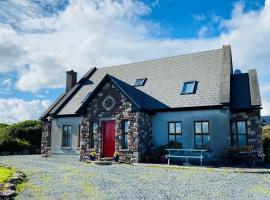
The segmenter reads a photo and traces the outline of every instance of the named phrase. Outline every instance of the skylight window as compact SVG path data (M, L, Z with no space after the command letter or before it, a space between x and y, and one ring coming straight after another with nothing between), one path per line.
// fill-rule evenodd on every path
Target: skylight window
M197 82L195 81L191 81L187 82L184 82L183 88L182 89L182 93L180 94L184 95L187 94L192 94L196 93Z
M133 85L133 86L137 87L135 86L143 86L145 84L146 80L146 78L142 78L140 79L136 79L136 80Z

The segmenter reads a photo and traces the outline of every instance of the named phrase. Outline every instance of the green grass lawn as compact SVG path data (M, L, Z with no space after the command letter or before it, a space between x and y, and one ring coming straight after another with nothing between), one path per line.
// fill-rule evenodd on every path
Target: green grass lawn
M15 172L15 171L14 169L10 169L6 168L0 166L0 183L2 183L9 179Z

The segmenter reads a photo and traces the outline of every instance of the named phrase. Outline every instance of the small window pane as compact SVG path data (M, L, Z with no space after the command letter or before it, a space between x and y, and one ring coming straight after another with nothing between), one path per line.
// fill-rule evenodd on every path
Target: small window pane
M238 135L238 145L241 146L245 146L246 144L246 135Z
M188 94L189 93L193 93L195 83L193 82L189 82L191 83L186 83L184 84L183 93Z
M134 86L143 86L146 80L146 78L141 78L143 79L136 79L135 84L134 82Z
M95 135L97 133L98 129L98 124L95 122L93 122L93 130L92 131Z
M237 134L236 131L236 123L232 123L232 133L233 135Z
M208 124L209 126L208 122L203 122L202 125L203 129L203 133L208 133L209 131L209 129Z
M242 122L237 122L238 132L238 134L245 134L246 132L246 124L243 120Z
M124 132L127 133L128 131L128 121L125 121L124 126Z
M207 148L208 147L210 146L210 135L204 135L203 138L203 147Z
M232 144L235 146L237 146L237 135L233 135L232 138Z
M187 94L194 93L195 86L195 82L185 82L183 86L182 92L183 94Z
M175 135L169 135L169 142L173 142L171 141L175 142Z
M128 145L128 134L125 134L125 140L124 138L125 146L126 148Z
M90 148L94 148L94 143L95 143L94 139L96 134L97 134L98 130L98 123L94 122L92 122L92 128L90 132Z
M128 147L128 129L129 129L128 125L128 121L124 120L126 121L123 121L122 128L122 147L120 148L124 149L127 149Z
M176 129L176 133L178 133L178 134L182 132L181 129L181 123L175 123Z
M182 144L182 135L176 135L176 142L180 144Z
M201 135L196 135L195 138L195 147L197 148L201 148L202 146L202 139Z
M201 133L201 122L196 122L195 125L195 132L197 133Z
M169 132L170 134L174 134L175 132L175 124L173 123L169 123Z
M63 126L63 131L62 142L62 146L64 147L68 147L72 144L70 144L71 140L70 142L71 132L71 127L70 125L67 125Z

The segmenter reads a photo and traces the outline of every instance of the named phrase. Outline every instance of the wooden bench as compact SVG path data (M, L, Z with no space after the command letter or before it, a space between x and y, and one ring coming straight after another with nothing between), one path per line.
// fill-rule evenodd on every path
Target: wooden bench
M184 158L186 159L186 163L184 164L189 164L188 161L189 158L194 159L199 159L200 161L200 165L202 166L203 159L204 157L204 153L208 151L207 150L189 149L166 149L167 152L168 150L168 155L165 155L166 159L168 159L168 166L170 163L170 159L175 158Z
M249 163L251 167L254 167L256 162L256 159L260 157L263 157L263 153L260 152L251 145L247 145L249 146L235 147L225 147L224 152L228 154L229 158L230 158L234 161L242 162L242 163L244 167L245 163Z
M225 147L224 152L229 153L240 153L238 152L250 153L255 151L254 147L251 145L247 145L249 146L235 147Z

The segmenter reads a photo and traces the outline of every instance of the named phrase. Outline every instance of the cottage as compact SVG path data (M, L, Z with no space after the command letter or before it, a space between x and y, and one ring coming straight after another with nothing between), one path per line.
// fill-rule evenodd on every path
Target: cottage
M78 154L84 156L94 149L97 153L98 158L113 156L115 151L120 152L120 159L135 162L144 162L145 155L150 155L154 148L167 144L178 148L191 149L211 149L211 160L223 160L226 147L252 145L255 150L262 150L261 117L260 113L261 107L261 101L256 70L253 69L244 74L237 70L233 73L231 47L227 45L220 49L166 58L104 68L91 68L77 83L77 73L69 70L66 75L66 92L57 99L45 112L41 117L43 122L42 153L49 151L53 154Z

